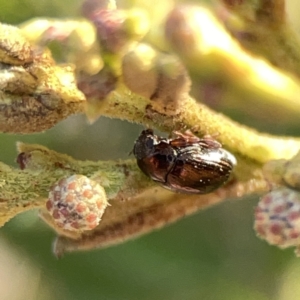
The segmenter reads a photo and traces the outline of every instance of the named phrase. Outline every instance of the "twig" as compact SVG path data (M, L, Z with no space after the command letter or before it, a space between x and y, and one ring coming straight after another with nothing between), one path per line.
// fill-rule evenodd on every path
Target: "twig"
M101 247L121 242L161 227L197 211L218 203L227 198L239 197L245 194L264 191L268 190L268 184L262 179L259 172L251 172L251 165L246 172L244 168L235 170L234 179L222 188L209 195L189 195L170 192L149 180L138 168L134 160L101 162L78 161L66 155L57 153L39 145L29 145L19 143L18 148L19 152L18 161L23 171L17 170L1 164L1 189L0 193L1 205L1 226L17 213L37 207L45 207L46 199L51 186L60 178L76 174L81 174L91 178L103 186L110 200L110 205L98 227L90 232L85 232L81 235L75 235L55 225L44 208L41 212L42 218L58 232L68 238L60 238L55 251L58 255L65 251L89 249L96 247ZM72 241L75 237L77 241Z

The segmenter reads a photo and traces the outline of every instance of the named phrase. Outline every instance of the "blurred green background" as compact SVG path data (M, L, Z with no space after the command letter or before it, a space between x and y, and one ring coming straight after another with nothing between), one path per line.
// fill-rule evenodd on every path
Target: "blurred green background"
M130 242L103 250L70 254L58 260L52 255L51 248L55 233L38 219L36 210L18 216L0 229L0 300L96 300L100 299L119 300L166 300L192 300L196 299L215 300L281 300L300 299L300 260L296 259L292 250L281 251L256 238L253 228L253 210L258 200L256 196L230 201L183 220L173 225ZM17 135L1 134L1 161L14 166L16 157L15 142L20 141L41 144L79 159L89 159L93 160L127 158L135 139L142 127L117 120L101 118L92 125L88 125L84 116L74 116L64 121L45 133L25 136ZM80 0L41 0L0 0L0 21L16 25L33 17L69 17L79 15ZM288 4L292 7L292 1Z

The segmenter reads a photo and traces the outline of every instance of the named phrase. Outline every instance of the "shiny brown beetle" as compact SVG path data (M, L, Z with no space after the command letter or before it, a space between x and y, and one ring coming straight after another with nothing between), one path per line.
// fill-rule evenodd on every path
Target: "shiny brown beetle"
M172 140L154 135L153 130L147 129L142 132L136 141L134 147L133 152L137 160L137 164L141 170L155 181L161 183L164 187L177 192L188 193L197 193L202 194L209 193L220 187L227 181L236 162L235 157L227 151L222 148L221 144L211 138L198 138L190 132L182 133L178 132L174 132L175 137Z

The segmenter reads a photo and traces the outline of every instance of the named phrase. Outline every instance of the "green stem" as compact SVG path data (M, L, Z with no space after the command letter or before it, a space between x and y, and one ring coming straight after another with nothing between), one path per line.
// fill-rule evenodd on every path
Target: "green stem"
M124 119L133 122L139 123L168 132L175 130L193 129L195 133L201 136L208 134L216 137L223 145L234 153L255 161L259 163L264 163L270 160L285 158L287 159L292 157L300 150L300 140L290 137L278 137L267 134L257 132L257 131L233 121L221 114L213 111L206 106L198 103L190 97L183 100L180 112L174 116L163 115L151 109L151 101L132 93L122 86L117 91L113 92L111 96L102 103L101 114L110 117Z

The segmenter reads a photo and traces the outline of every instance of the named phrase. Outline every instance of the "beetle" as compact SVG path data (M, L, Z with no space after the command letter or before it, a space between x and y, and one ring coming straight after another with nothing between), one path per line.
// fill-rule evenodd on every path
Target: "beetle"
M230 153L221 147L223 146L211 137L199 138L189 131L182 133L177 131L173 132L174 138L166 138L155 135L152 129L147 129L142 131L134 145L133 153L136 157L137 163L142 172L148 176L153 180L159 183L164 187L176 192L187 193L194 193L204 194L212 192L224 184L228 179L236 163L235 157Z

